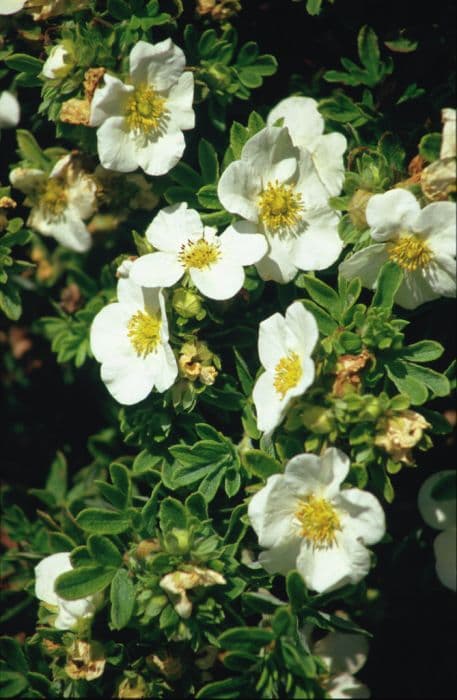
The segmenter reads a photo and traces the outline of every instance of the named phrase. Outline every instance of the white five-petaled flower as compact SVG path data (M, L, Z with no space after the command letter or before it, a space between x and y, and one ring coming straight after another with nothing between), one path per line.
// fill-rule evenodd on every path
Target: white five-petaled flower
M309 588L318 592L330 591L350 583L355 584L368 574L370 567L370 551L364 546L375 544L383 537L385 530L384 512L378 501L371 493L355 488L341 490L341 484L349 472L350 462L346 455L335 448L328 448L321 457L311 454L297 455L288 462L284 474L276 474L268 478L266 486L256 493L249 504L248 513L251 523L258 536L259 544L267 550L259 556L259 561L268 572L285 574L296 567Z
M376 243L357 252L342 263L339 268L344 278L360 277L364 286L374 289L380 268L388 260L395 262L403 269L404 277L395 299L396 303L407 309L413 309L425 302L442 297L456 297L456 270L455 266L456 244L456 204L451 202L438 202L430 204L421 210L418 202L412 193L401 189L395 189L382 194L374 195L369 199L366 211L366 218L371 230L371 235Z
M174 285L187 271L196 287L208 298L219 300L225 300L234 296L244 284L244 266L255 263L265 254L267 247L264 237L256 233L252 226L244 222L229 226L219 237L213 227L203 227L199 214L182 203L162 209L153 220L146 232L147 239L158 251L141 257L132 265L131 276L136 283L146 287L168 287Z
M35 595L49 607L56 608L57 616L53 625L60 630L70 630L83 618L89 618L93 616L102 599L101 593L74 600L64 600L56 594L54 588L56 580L60 575L73 569L70 559L70 552L60 552L46 557L35 567Z
M93 179L78 167L68 155L57 161L49 176L41 169L15 168L10 173L10 183L28 196L24 202L32 207L27 223L32 228L44 235L54 237L61 245L78 252L85 252L91 247L92 238L84 222L96 211L96 185Z
M314 175L313 189L322 188L327 196L337 196L341 191L345 173L343 155L347 147L347 140L342 134L335 132L323 135L324 121L318 110L316 101L311 98L300 96L292 96L283 100L270 111L267 120L267 125L272 126L282 118L282 125L288 128L293 144L301 149L305 149L310 152L315 169L315 173L309 175L311 181Z
M7 128L13 128L19 123L20 115L20 105L15 95L8 91L3 91L0 95L0 129Z
M103 308L95 317L91 327L90 340L92 352L101 365L101 377L112 396L121 404L132 405L145 399L154 387L160 392L164 392L173 384L178 372L176 360L168 341L168 325L163 294L160 289L145 289L134 283L130 277L121 277L118 282L117 291L118 301ZM127 265L123 264L123 274Z
M130 52L130 76L128 85L106 73L104 77L105 85L96 90L91 105L90 126L97 126L98 151L101 163L106 168L123 172L131 172L139 166L149 175L164 175L181 159L185 146L183 131L194 127L195 117L192 107L194 85L193 74L185 71L185 54L169 38L154 45L140 40Z
M431 527L443 531L435 538L434 548L436 563L436 573L442 584L455 592L457 589L456 558L457 531L456 526L456 495L452 498L438 499L433 495L433 491L443 479L455 478L455 470L443 470L428 477L421 487L418 497L418 504L419 510L425 522Z
M290 401L294 398L302 395L314 380L314 365L311 354L318 339L318 329L315 317L298 302L294 302L287 308L285 317L277 312L259 324L258 352L261 362L266 371L258 378L253 390L253 398L257 413L257 423L259 430L270 432L282 421Z
M258 232L264 234L269 244L269 251L256 266L262 279L285 283L291 281L299 269L308 271L325 269L337 260L344 245L338 234L338 215L328 206L326 193L316 177L316 173L311 154L308 150L294 147L288 129L270 126L265 128L247 141L242 150L241 159L231 163L223 173L218 186L218 196L225 209L256 225Z

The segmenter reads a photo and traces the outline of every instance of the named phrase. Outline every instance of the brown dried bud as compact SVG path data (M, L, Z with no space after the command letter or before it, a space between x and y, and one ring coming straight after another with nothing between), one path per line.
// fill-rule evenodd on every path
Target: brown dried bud
M212 366L202 366L200 374L200 381L205 385L209 386L213 385L218 375L218 371Z
M333 396L341 397L350 392L358 391L361 381L359 374L365 367L369 360L373 359L373 355L368 350L364 349L360 354L356 355L347 354L339 357L336 366L336 377L332 389Z
M17 204L15 200L8 196L4 196L0 197L0 209L15 208L17 207Z
M83 679L87 681L95 680L103 674L106 662L102 646L96 642L89 642L78 640L68 649L67 662L65 668L67 675L71 678L75 680Z
M102 67L96 68L90 68L85 72L83 84L85 92L85 97L89 104L92 100L93 96L103 77L106 72L106 68Z
M412 453L412 449L422 438L424 430L430 426L423 416L414 411L408 409L397 414L389 413L380 420L377 426L378 431L374 441L375 445L382 448L395 460L410 465L414 464Z
M142 559L146 558L150 554L159 552L161 549L159 540L156 538L142 540L137 546L135 552L137 559Z
M71 283L61 291L61 302L60 304L63 310L70 314L74 313L82 306L83 302L82 295L79 286L75 283Z
M71 98L62 104L59 116L60 121L75 125L83 125L87 126L89 124L90 114L90 102L86 99Z
M183 670L182 664L179 658L171 656L168 652L159 652L156 654L151 654L146 657L146 662L154 669L159 672L168 680L173 681L177 680L182 676Z

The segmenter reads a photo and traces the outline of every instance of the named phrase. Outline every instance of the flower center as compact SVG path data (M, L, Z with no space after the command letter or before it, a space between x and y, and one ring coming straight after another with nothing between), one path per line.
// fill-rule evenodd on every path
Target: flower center
M178 258L182 265L188 269L190 268L203 269L209 267L218 261L220 257L220 251L218 243L210 243L203 238L196 241L189 241L181 246L181 250L178 256Z
M302 375L302 369L299 356L295 352L291 352L287 356L280 359L275 368L274 386L276 390L281 396L282 399L288 391L297 385Z
M127 101L126 115L126 119L129 129L135 131L139 131L146 134L160 130L165 112L166 98L159 95L151 85L138 85Z
M325 499L315 497L311 495L301 502L295 514L296 517L300 523L301 535L306 539L316 548L329 548L336 542L336 532L342 529L338 515L331 503Z
M274 232L286 228L292 228L297 225L300 219L300 214L303 209L303 204L301 195L295 191L292 186L281 184L276 180L274 183L270 182L260 195L258 201L259 213L259 217L263 224L270 230Z
M132 316L127 325L128 331L128 336L134 349L139 356L145 357L156 349L159 343L160 339L161 320L159 316L154 314L150 314L142 311L139 311Z
M46 183L44 190L40 196L39 201L40 206L47 216L51 219L59 218L67 205L68 198L65 186L59 178L51 177Z
M389 259L396 263L401 267L409 272L415 271L418 268L424 268L432 259L432 253L427 243L418 236L413 235L409 235L399 239L399 240L388 245L388 253Z

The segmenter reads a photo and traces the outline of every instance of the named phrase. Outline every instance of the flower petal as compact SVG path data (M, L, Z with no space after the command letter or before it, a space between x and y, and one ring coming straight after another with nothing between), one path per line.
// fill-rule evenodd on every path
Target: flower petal
M317 103L314 99L301 96L291 96L278 103L270 112L267 119L267 126L273 126L279 119L283 119L283 126L288 128L292 141L295 146L306 148L312 148L317 140L322 135L324 128L324 121L317 108Z
M256 408L257 418L257 428L263 432L270 432L281 423L284 417L284 412L286 407L284 402L274 388L273 381L273 376L270 372L266 372L257 379L253 389L253 400Z
M413 229L420 213L420 206L413 194L406 190L400 189L394 189L382 194L373 195L368 201L366 212L366 218L369 225L372 229L371 234L374 240L378 242L382 242L394 238L399 229Z
M457 532L455 527L444 531L435 538L434 545L434 549L436 560L436 571L439 579L443 585L454 591L457 591L456 570L456 548Z
M129 318L128 312L122 304L116 303L112 303L100 310L93 320L90 331L90 343L92 352L96 360L99 362L109 361L113 356L122 355L130 355L132 351L132 347L127 334L127 325Z
M185 67L185 57L183 51L169 38L163 41L153 44L143 41L138 41L133 48L129 56L131 78L135 84L144 83L151 84L156 90L161 91L167 90L177 82Z
M179 78L178 82L172 87L168 96L166 105L167 109L172 116L173 122L178 128L185 130L194 128L195 124L195 114L192 108L194 91L194 79L193 74L189 72L185 72Z
M288 182L297 172L299 152L293 145L287 128L266 127L249 139L243 148L241 157L243 162L247 163L255 175L260 179L264 186L276 180L280 182Z
M322 209L315 212L311 212L307 220L308 226L304 232L295 240L293 248L294 260L299 269L310 271L326 269L337 260L343 248L344 244L338 233L339 220L337 215L329 209Z
M343 155L347 147L347 139L341 134L336 132L321 136L318 140L312 152L312 158L320 179L326 190L329 196L336 196L340 194L342 187L345 173Z
M284 284L291 281L295 276L298 270L294 257L294 249L296 242L292 237L282 238L279 236L270 236L268 240L270 247L269 251L256 265L257 270L261 278L266 281L274 281L278 283Z
M305 308L301 302L295 302L290 305L286 311L285 319L288 329L292 332L296 339L299 347L301 356L310 355L313 351L319 337L319 333L317 323L313 315Z
M13 128L19 123L20 117L20 106L16 97L8 91L0 92L0 129L5 128Z
M358 680L348 673L342 673L329 679L325 689L329 697L341 700L351 699L362 700L370 698L371 696L369 688Z
M229 260L234 263L243 265L244 266L253 264L259 261L266 253L268 249L268 245L265 237L257 232L257 227L250 222L238 221L225 229L225 230L218 239L220 243L222 252L224 259Z
M2 0L2 5L0 9L0 15L7 15L12 14L19 11L25 6L26 0Z
M395 296L395 302L400 306L407 309L414 309L426 302L439 298L441 294L433 289L432 285L435 281L439 286L439 279L443 278L445 284L445 275L441 276L440 272L434 260L426 268L413 271L405 271L403 280Z
M286 320L280 313L276 313L259 323L258 350L260 360L264 368L274 370L280 359L288 354L289 349L286 343Z
M11 185L26 194L32 194L42 187L47 180L47 177L43 170L38 169L24 168L20 167L18 168L14 168L10 173L9 177Z
M242 287L244 282L245 276L244 270L240 263L236 264L228 260L222 259L209 267L202 269L190 268L189 272L192 280L196 286L206 297L217 300L224 300L232 298Z
M277 573L285 575L291 570L296 568L296 561L300 549L301 539L296 537L280 545L262 552L259 557L259 562L264 569L269 573Z
M124 118L119 116L106 119L98 129L97 134L98 152L101 163L103 167L120 172L130 172L134 170L138 167L139 157L138 151L125 122Z
M39 231L42 235L54 237L60 244L70 249L80 253L85 252L92 246L92 238L88 231L86 226L73 206L69 206L64 211L59 219L51 220L45 218L45 214L40 208L36 207L31 211L28 221L29 225Z
M239 215L248 220L257 223L258 215L257 200L262 188L261 180L259 176L250 168L248 164L242 161L235 161L230 164L223 173L219 181L218 188L218 198L227 211Z
M156 253L146 254L135 260L132 266L130 274L131 278L135 283L144 287L169 287L175 284L181 278L184 273L184 269L175 254L167 252L154 252Z
M320 593L331 591L350 583L356 583L366 576L370 567L370 553L364 546L351 537L345 537L344 532L338 534L336 543L328 549L316 549L304 540L297 560L297 568L303 577L308 587Z
M294 522L294 513L297 503L297 499L293 489L293 484L289 483L282 474L270 476L267 481L267 485L252 497L248 512L252 524L257 534L260 546L267 548L279 546L296 538L297 531Z
M155 376L154 368L151 363L144 361L148 358L143 358L135 356L114 358L109 362L102 364L101 369L101 377L111 395L122 405L132 405L141 401L147 397L153 388Z
M177 253L182 245L186 243L189 239L200 238L203 233L203 226L199 214L194 209L189 209L187 203L181 203L163 208L154 218L146 231L146 237L153 246L161 251L168 252Z
M155 386L159 392L165 392L174 382L178 373L178 368L175 356L169 344L165 343L157 348L157 351L146 358L150 365L154 376L154 382Z
M321 657L328 669L331 675L345 673L356 674L364 665L368 655L369 645L366 637L360 634L355 634L336 632L331 632L316 642L313 646L313 653Z
M365 287L374 288L382 265L389 259L386 244L375 244L361 250L346 258L339 266L339 271L344 278L351 279L359 277Z
M370 493L356 488L343 490L334 502L344 509L348 513L344 517L344 528L351 532L354 537L364 544L370 545L375 544L381 540L385 533L385 517L384 512L377 498Z
M55 580L63 573L72 570L72 566L69 552L59 552L46 557L35 567L35 594L38 599L50 605L59 605L60 599L54 591Z
M144 145L136 143L136 155L139 165L147 174L156 176L165 174L175 166L181 158L185 149L185 140L182 131L177 130L161 134L154 139L149 139Z
M432 496L432 492L439 482L445 477L449 477L455 474L455 470L442 470L433 474L426 479L419 490L418 499L418 507L423 519L430 527L443 530L456 525L456 497L446 500L438 500Z
M134 87L130 85L126 85L116 77L106 74L104 76L104 85L96 89L91 103L90 122L90 126L99 126L109 118L112 117L122 116L125 112L126 103L129 97L134 92Z

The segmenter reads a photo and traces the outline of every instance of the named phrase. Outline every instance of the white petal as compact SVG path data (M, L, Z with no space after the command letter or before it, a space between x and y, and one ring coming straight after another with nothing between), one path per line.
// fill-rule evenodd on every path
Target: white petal
M176 85L173 86L168 96L166 106L173 118L173 122L179 128L185 130L194 128L195 124L195 114L192 108L194 91L194 79L193 74L189 72L185 72L180 77Z
M448 243L444 248L435 250L444 254L451 254L455 255L456 249L456 242L455 238L456 226L456 204L453 202L436 202L428 205L421 211L415 225L415 231L427 234L427 243L432 246L436 237L445 236L444 240ZM450 249L448 245L451 245Z
M329 196L336 196L340 194L344 179L345 172L343 155L347 147L347 142L345 137L337 132L321 136L318 140L312 152L312 158L320 179L326 190Z
M288 354L289 349L286 343L286 322L284 317L280 313L276 313L262 321L259 325L258 350L260 359L263 366L267 369L274 370L279 360Z
M385 533L385 517L383 509L376 497L370 493L356 488L342 490L335 502L339 507L344 509L348 515L344 517L344 529L350 531L352 536L364 544L370 545L375 544L381 540Z
M347 673L343 673L330 678L326 686L326 691L330 698L342 700L350 699L359 700L370 698L370 692L369 688L351 675Z
M172 132L168 132L162 135L158 135L154 140L150 139L144 145L136 143L136 155L139 165L147 174L156 176L165 174L175 166L181 158L185 149L185 140L182 131L178 130Z
M0 9L0 15L7 15L12 14L19 11L25 6L26 0L2 0L2 5Z
M265 516L269 495L276 484L285 477L281 474L275 474L267 478L266 485L253 495L248 506L248 514L250 522L258 537L261 536L264 529Z
M147 358L150 363L154 376L154 384L159 392L164 392L172 385L176 378L178 373L178 369L175 356L170 346L167 343L158 347L156 352L152 354Z
M267 481L267 485L252 498L249 512L249 517L253 516L256 527L255 527L260 546L267 548L279 546L296 538L297 532L294 523L294 514L297 504L297 499L294 490L294 484L286 479L281 474L271 476Z
M52 236L62 245L77 252L85 252L92 246L92 238L88 231L86 226L72 206L68 206L62 213L59 219L51 220L45 218L45 213L37 207L32 209L27 223L45 236Z
M130 274L132 280L137 284L146 287L169 287L175 284L181 278L184 273L184 268L178 260L176 254L165 252L157 252L142 256L133 263Z
M357 583L368 573L370 566L370 558L369 551L362 545L351 538L345 538L343 533L339 533L336 543L328 549L315 549L304 540L297 561L297 568L303 577L308 587L320 593L337 589L349 583Z
M257 270L261 278L266 281L274 281L283 284L291 281L295 276L298 270L294 258L294 248L297 242L291 237L270 236L268 239L270 246L269 252L256 265Z
M11 171L9 177L12 186L20 190L26 194L31 194L35 192L44 185L48 178L43 170L25 168L19 167L21 168L16 168Z
M341 451L333 447L326 449L322 456L319 457L311 454L299 454L292 458L287 464L285 470L285 474L298 481L303 484L300 494L315 493L329 499L333 498L339 491L340 486L349 472L350 462L349 458Z
M395 296L395 302L400 306L407 309L414 309L426 302L439 298L441 294L433 289L432 285L435 281L439 286L440 273L436 261L432 261L426 268L413 271L405 271L403 280Z
M125 306L118 303L113 303L101 309L95 317L92 323L90 333L90 340L91 350L96 360L100 362L108 361L115 356L119 355L123 356L132 354L132 349L131 344L127 334L127 324L130 316Z
M293 145L287 128L266 127L249 139L242 150L242 161L246 162L265 186L270 182L277 180L281 182L287 182L297 173L299 152Z
M95 212L97 203L96 198L96 185L93 179L85 175L81 174L76 179L67 189L68 195L68 201L72 208L78 215L82 219L87 219Z
M457 589L456 574L456 560L457 532L455 527L444 531L437 536L434 542L434 549L436 560L436 570L438 577L443 585L454 591Z
M44 64L41 72L44 77L51 79L55 79L58 75L58 71L65 67L65 57L69 54L62 44L57 44L52 50Z
M107 119L114 116L115 117L124 115L127 100L134 90L133 85L125 85L122 81L115 77L105 73L104 78L104 85L96 89L91 103L90 126L99 126Z
M142 309L144 306L144 298L143 291L140 285L136 284L130 276L126 278L119 278L117 286L117 297L119 302L127 307L126 312L135 313L138 309Z
M264 569L271 574L276 573L285 575L291 570L296 568L296 564L301 542L300 538L296 537L281 545L267 550L261 553L259 557L259 562Z
M220 261L204 269L190 268L189 272L192 280L196 286L206 297L217 300L224 300L232 298L243 286L245 275L243 267L239 264L234 263L221 259Z
M456 267L455 260L449 256L437 256L434 260L425 270L425 274L428 282L433 291L438 295L452 298L456 296Z
M218 198L227 211L239 215L248 220L257 223L258 215L257 200L261 192L262 186L260 178L252 169L249 164L242 161L233 161L223 173L219 181L218 188Z
M253 264L259 261L266 253L268 249L268 245L265 236L258 233L256 226L249 222L239 221L225 229L219 238L222 252L224 259L228 259L244 266Z
M16 97L12 93L5 91L0 94L0 128L13 128L19 123L20 115L20 106Z
M57 616L54 623L55 628L59 630L70 630L77 624L78 620L73 614L64 608L65 607L60 606Z
M267 121L267 126L273 126L279 119L283 118L283 126L288 128L294 145L300 147L311 148L324 131L324 121L317 108L317 103L314 99L300 96L291 96L278 103L271 111L268 116Z
M136 169L139 163L139 152L133 139L128 129L123 117L110 117L98 128L97 133L98 152L101 163L103 167L120 172L130 172Z
M279 395L276 391L273 384L273 376L270 372L266 372L257 379L253 389L253 400L256 408L257 418L257 428L263 432L271 432L276 426L280 424L284 417L285 406Z
M415 224L420 213L420 206L413 194L406 190L400 189L395 189L382 194L373 195L368 201L366 212L366 218L369 225L372 229L371 234L374 239L378 242L382 242L390 239L394 237L400 228L405 229L411 229L415 227Z
M187 203L179 203L162 209L155 217L149 226L146 231L146 237L153 246L161 251L177 253L182 245L186 243L189 239L200 238L203 233L203 226L199 214L194 209L189 209Z
M69 552L61 552L48 556L41 560L39 564L35 567L35 575L36 579L35 586L35 594L38 599L50 605L59 605L60 600L54 590L55 579L63 573L72 570Z
M445 108L441 110L441 119L443 124L442 135L442 139L440 153L440 159L451 158L456 156L456 110L451 108Z
M319 334L317 323L313 315L305 308L301 302L294 302L287 308L285 317L288 328L294 335L297 341L301 356L307 355L311 355L318 340Z
M101 377L108 390L119 403L125 405L132 405L138 403L148 396L153 387L155 375L154 368L144 358L136 357L130 357L127 359L113 359L109 362L104 363L101 368Z
M173 43L171 39L167 39L156 44L152 44L144 41L138 41L132 50L129 57L130 65L130 74L135 84L142 83L147 83L152 85L156 90L163 91L168 89L177 82L185 67L185 57L183 51Z
M442 470L426 478L419 491L418 498L418 507L422 517L429 526L438 529L446 529L450 527L454 527L456 523L456 497L446 500L437 500L431 496L436 485L445 477L450 477L456 473L452 470Z
M339 266L339 271L344 278L351 279L358 277L361 279L363 286L373 289L381 268L388 259L387 247L386 244L374 244L362 249L343 261Z
M353 634L336 632L332 632L316 642L313 646L313 653L321 657L321 658L327 666L331 675L343 673L356 674L364 665L367 658L369 647L366 637L360 634Z

